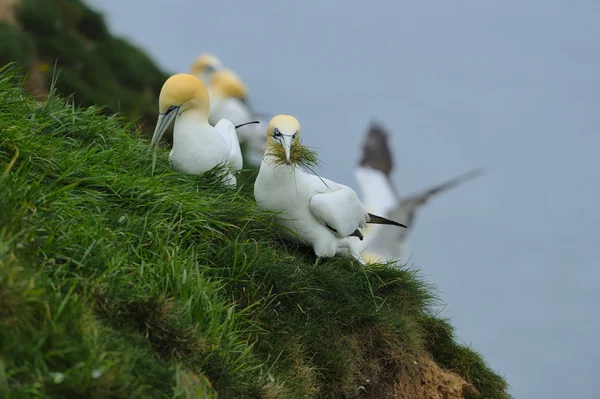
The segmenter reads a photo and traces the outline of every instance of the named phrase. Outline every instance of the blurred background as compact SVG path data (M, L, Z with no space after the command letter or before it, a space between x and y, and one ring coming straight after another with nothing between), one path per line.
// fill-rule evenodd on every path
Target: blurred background
M600 356L597 338L600 322L593 311L600 298L597 287L600 277L596 253L600 215L593 204L598 201L600 181L592 175L600 167L597 154L600 143L600 57L598 50L600 3L596 1L482 1L470 0L418 2L393 1L209 2L194 0L115 1L89 0L84 2L106 16L109 31L146 50L141 52L120 39L109 37L100 15L83 9L70 27L54 17L48 1L23 1L22 15L15 17L5 11L17 0L0 0L0 60L20 58L30 71L29 89L42 97L54 62L49 55L59 53L63 91L77 92L77 99L83 106L101 102L130 115L142 115L143 128L152 130L157 111L157 93L168 74L189 71L192 61L202 52L216 53L226 67L234 69L247 84L254 109L273 115L286 112L300 119L305 144L318 148L325 176L359 190L353 176L366 128L373 119L388 128L395 161L394 182L400 195L412 193L478 166L486 167L487 174L435 198L418 213L410 243L410 263L421 269L424 278L437 286L446 305L441 314L451 318L459 338L481 353L492 368L505 375L516 398L592 398L598 389L592 383Z

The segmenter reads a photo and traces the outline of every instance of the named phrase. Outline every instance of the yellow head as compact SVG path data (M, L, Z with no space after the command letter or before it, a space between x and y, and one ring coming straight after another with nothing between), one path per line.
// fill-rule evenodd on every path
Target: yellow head
M210 109L210 102L207 90L203 83L197 77L187 74L176 74L167 79L161 90L159 98L159 116L151 144L152 148L156 145L170 124L176 116L188 111L192 110L196 112L200 119L208 121Z
M277 115L271 119L267 128L267 137L266 141L267 149L268 150L270 146L279 145L283 146L288 164L290 160L290 152L292 144L299 139L300 133L300 125L298 121L295 117L287 115Z
M212 93L221 98L236 98L241 100L244 99L247 93L247 89L245 85L237 74L231 70L227 69L221 69L212 74L209 87Z
M191 67L190 74L202 79L209 76L216 71L223 68L221 61L214 55L209 53L205 53L197 57Z

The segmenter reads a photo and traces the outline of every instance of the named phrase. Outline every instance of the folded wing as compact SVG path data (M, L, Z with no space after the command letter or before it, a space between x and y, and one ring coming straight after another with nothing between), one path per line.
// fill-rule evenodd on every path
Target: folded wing
M215 128L219 133L225 140L229 148L229 156L227 164L233 170L239 170L243 168L243 160L241 150L236 132L235 127L231 121L223 118L215 125Z
M330 191L313 195L310 200L310 209L313 215L322 223L334 232L340 238L347 237L355 233L357 229L366 227L369 217L367 213L364 209L358 197L354 191L347 187L342 185L338 185ZM334 183L329 181L327 184Z

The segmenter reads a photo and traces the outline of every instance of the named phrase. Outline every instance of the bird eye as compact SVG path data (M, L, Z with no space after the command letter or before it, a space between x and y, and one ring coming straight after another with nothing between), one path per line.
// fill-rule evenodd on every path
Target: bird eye
M297 132L293 134L292 138L295 139L297 135Z
M169 113L175 110L176 108L176 106L172 105L168 108L167 113Z
M274 132L273 136L275 137L279 137L282 136L281 132L276 128L275 127Z

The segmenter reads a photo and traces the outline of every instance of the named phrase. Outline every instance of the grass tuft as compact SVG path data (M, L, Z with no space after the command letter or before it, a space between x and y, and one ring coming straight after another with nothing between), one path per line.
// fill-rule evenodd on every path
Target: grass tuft
M284 146L275 144L269 146L267 155L272 157L273 160L276 165L288 165L294 167L298 167L310 170L311 171L319 165L318 154L313 150L301 144L299 139L295 139L292 143L290 150L290 162L288 163L285 153Z

